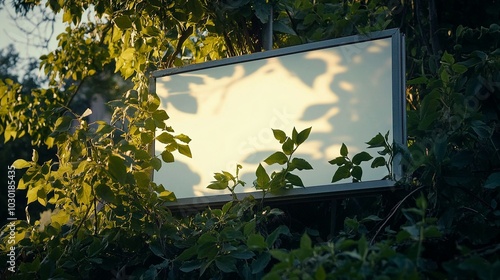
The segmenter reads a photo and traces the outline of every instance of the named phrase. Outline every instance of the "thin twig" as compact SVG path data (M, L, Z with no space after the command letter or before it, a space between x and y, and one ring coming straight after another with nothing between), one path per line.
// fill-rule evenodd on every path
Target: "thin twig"
M375 234L372 238L370 242L370 245L373 245L375 239L380 232L385 226L387 223L397 211L403 203L405 201L415 193L420 190L426 187L427 186L420 186L412 191L396 204L391 210L391 211L382 224L377 230Z

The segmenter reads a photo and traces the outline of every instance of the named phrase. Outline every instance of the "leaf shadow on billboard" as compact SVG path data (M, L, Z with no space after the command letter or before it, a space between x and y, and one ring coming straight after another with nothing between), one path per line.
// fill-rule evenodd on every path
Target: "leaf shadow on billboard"
M192 159L177 156L175 163L165 165L160 171L155 173L155 182L161 183L168 189L175 192L178 198L222 194L218 191L205 189L213 178L213 173L223 170L234 172L237 164L242 164L241 178L248 186L238 191L253 191L252 183L257 165L273 152L280 149L279 143L274 139L271 128L280 129L289 134L294 126L299 131L312 126L312 132L307 140L294 156L303 158L310 162L314 170L297 172L307 186L328 185L336 168L327 162L338 156L340 147L344 142L349 148L350 155L365 150L367 141L380 132L384 134L392 129L392 75L391 38L386 38L365 42L273 57L245 62L183 72L157 78L156 89L163 107L171 118L166 122L178 133L184 133L193 139L190 145L193 155ZM365 170L363 177L365 181L382 179L388 172L383 168L372 170L367 166L363 166ZM155 148L158 155L164 146L157 142ZM263 165L271 172L273 166Z

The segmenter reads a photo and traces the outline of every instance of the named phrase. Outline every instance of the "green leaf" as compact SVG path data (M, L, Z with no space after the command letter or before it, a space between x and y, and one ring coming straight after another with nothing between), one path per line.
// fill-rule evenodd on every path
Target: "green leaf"
M234 272L237 270L236 265L236 259L230 256L219 256L215 261L216 266L223 272L228 273Z
M162 132L161 134L156 137L156 140L164 144L168 144L173 142L175 141L173 136L170 134L166 132Z
M499 187L500 185L500 172L496 172L489 175L484 184L483 187L487 189L494 189Z
M116 180L121 183L124 183L126 178L126 167L125 162L121 157L113 155L111 155L108 160L108 165L107 165L110 175Z
M229 254L233 257L237 259L247 260L254 257L255 255L256 254L251 251L233 251Z
M297 186L304 187L304 185L300 177L296 175L291 173L287 173L285 177L292 185Z
M243 229L243 232L245 236L251 235L250 234L255 232L256 224L255 220L251 220L250 222L246 223Z
M182 134L178 134L180 135L176 135L175 138L187 144L189 144L189 143L191 140L191 138L186 135Z
M447 63L451 65L455 63L455 61L453 55L452 55L446 51L445 51L442 57L442 61Z
M61 116L63 117L60 117L56 120L54 132L64 132L69 131L69 130L71 126L72 120L71 118L66 116Z
M460 74L461 74L465 73L468 69L465 65L461 64L456 63L458 64L452 64L452 69L455 73Z
M158 110L154 112L153 112L152 116L154 120L158 122L162 122L169 119L169 117L165 110Z
M35 201L37 201L38 197L38 189L39 191L40 187L33 187L28 189L26 197L27 197L27 204L29 204Z
M187 261L182 263L182 265L179 269L183 272L187 273L197 269L200 269L202 264L203 263L199 260L194 260L190 261Z
M332 165L336 164L336 165L340 166L346 163L347 161L345 157L338 157L334 159L329 161L328 162Z
M134 173L134 177L136 181L137 186L138 186L141 188L145 188L149 186L151 175L146 172L139 171Z
M169 201L171 202L176 201L176 197L174 193L170 191L165 190L160 193L159 194L159 198L165 201Z
M230 202L225 203L222 208L223 209L221 209L223 213L227 213L232 206L233 205L233 201L228 201Z
M372 161L371 166L373 168L375 168L379 167L384 166L386 165L386 161L384 157L378 157L376 158Z
M352 159L352 163L356 165L360 165L362 161L368 161L372 159L373 157L368 153L363 151L355 155Z
M157 27L153 26L148 26L142 30L143 34L153 37L160 35L161 32Z
M299 158L293 158L290 165L291 170L297 169L300 170L312 170L313 168L305 159Z
M228 183L227 181L225 182L212 182L209 186L208 184L207 188L217 190L223 190L227 188L228 187Z
M161 245L160 246L159 242L153 242L149 244L150 251L151 250L152 251L154 255L161 257L165 256L164 255Z
M132 22L129 16L127 16L123 15L125 16L120 16L115 18L114 21L118 28L122 29L123 30L127 29L132 27Z
M282 152L275 152L263 161L269 165L271 165L277 163L281 165L285 164L288 160L288 157Z
M159 171L159 168L160 170L162 164L161 160L155 157L156 158L152 158L150 163L153 168L157 171ZM173 154L172 156L172 161L173 159Z
M267 243L266 243L264 238L261 234L257 233L253 233L249 235L247 241L247 245L251 250L255 250L266 249L267 247Z
M412 85L425 84L429 81L428 80L425 76L421 76L414 79L410 80L409 80L405 83L408 85Z
M295 127L292 129L292 135L291 139L292 139L294 143L297 143L297 139L298 133Z
M326 273L324 267L323 269L323 265L320 264L315 273L315 278L313 279L318 280L325 280L326 278Z
M18 159L13 162L12 166L17 169L23 169L31 166L32 164L32 163L27 161L23 159Z
M162 159L164 162L169 163L174 162L175 158L174 160L174 155L169 151L168 150L164 150L161 154ZM157 171L159 169L158 167Z
M113 192L110 187L105 184L100 184L96 187L95 191L98 197L106 201L107 202L114 203L115 201L115 196Z
M367 148L382 147L385 145L385 141L384 136L380 133L379 133L369 141L365 144L367 144L370 146Z
M310 134L312 127L308 127L310 128L305 129L299 133L298 133L296 141L296 144L297 146L301 144L306 141Z
M340 152L341 156L346 157L347 157L348 153L348 149L346 145L343 142L340 150Z
M120 58L121 58L126 61L130 61L134 59L135 53L135 48L127 48L126 50L121 53Z
M267 236L266 241L268 247L271 248L274 244L280 235L290 235L290 231L288 227L284 225L280 225L279 227L275 229L272 233Z
M261 254L252 262L251 266L252 270L252 274L257 274L261 272L266 268L269 263L271 259L271 257L270 253L266 251Z
M300 249L312 249L312 242L309 236L305 233L304 233L301 238L300 243Z
M195 246L191 246L183 251L179 256L177 256L176 260L183 261L185 261L197 255L197 247Z
M261 22L262 23L267 23L269 20L271 9L270 11L271 6L269 5L268 1L264 1L263 0L259 1L255 1L254 3L255 15Z
M287 155L291 155L293 152L294 145L294 141L291 139L289 138L283 143L282 148L283 152Z
M351 173L352 177L359 181L361 181L361 179L363 172L361 167L359 166L354 166L351 171Z
M181 154L190 158L192 158L191 150L190 149L188 145L179 144L178 146L178 150Z
M344 165L345 166L340 166L336 171L333 177L331 182L333 183L341 180L347 178L349 178L351 174L350 172L350 168L349 167Z
M269 251L272 256L273 257L281 262L284 262L288 260L289 254L287 251L279 249L274 249Z
M280 144L284 143L286 141L287 137L284 131L277 129L272 129L273 133L274 136L276 140L278 140Z
M269 176L266 171L260 163L256 170L257 184L260 189L264 188L268 184L270 180Z

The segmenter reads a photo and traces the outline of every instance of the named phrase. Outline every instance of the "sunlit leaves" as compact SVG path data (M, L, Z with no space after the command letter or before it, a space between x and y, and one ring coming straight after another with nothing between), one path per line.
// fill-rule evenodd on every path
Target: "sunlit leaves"
M256 186L254 186L258 189L265 189L270 180L270 178L263 166L260 163L256 170Z
M12 165L14 168L19 169L23 169L31 166L32 164L29 162L23 159L17 159Z
M191 150L190 149L188 145L180 144L178 144L178 149L179 153L187 157L191 158L192 156Z

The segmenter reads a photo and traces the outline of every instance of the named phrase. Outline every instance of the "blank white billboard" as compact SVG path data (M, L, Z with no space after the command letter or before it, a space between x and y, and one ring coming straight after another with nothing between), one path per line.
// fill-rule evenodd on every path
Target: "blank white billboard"
M379 133L390 132L390 137L397 143L404 144L404 87L402 37L397 29L359 36L354 36L298 46L178 68L154 72L156 91L161 100L161 106L169 115L168 125L173 127L176 132L188 135L192 140L189 145L192 152L192 158L177 155L174 163L164 164L160 170L154 174L154 181L175 193L180 203L209 202L215 199L229 200L230 196L220 196L223 192L206 188L213 179L213 174L222 170L234 173L237 164L241 164L240 179L247 183L246 187L237 189L237 193L254 192L255 170L260 162L270 172L274 166L266 166L263 160L276 151L281 150L281 145L275 140L271 129L280 129L290 135L294 126L298 131L312 127L310 136L294 155L307 161L313 166L313 170L295 171L307 187L299 193L305 195L317 192L332 192L354 188L386 187L394 183L380 180L388 174L385 168L371 169L368 164L363 165L363 183L356 185L347 179L332 185L331 180L337 166L332 166L327 162L338 156L342 142L348 146L350 156L367 149L366 142ZM159 155L164 149L164 144L155 142L155 152Z

